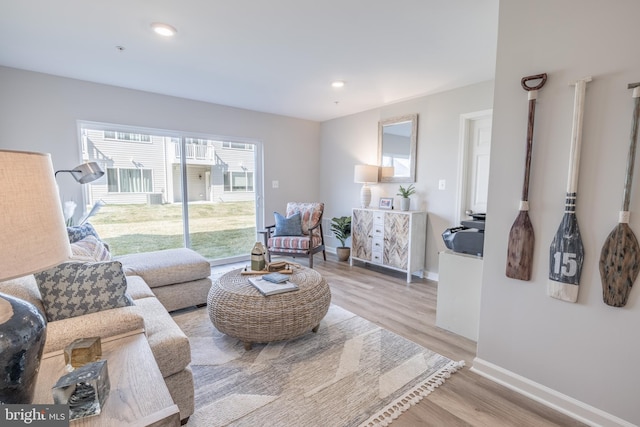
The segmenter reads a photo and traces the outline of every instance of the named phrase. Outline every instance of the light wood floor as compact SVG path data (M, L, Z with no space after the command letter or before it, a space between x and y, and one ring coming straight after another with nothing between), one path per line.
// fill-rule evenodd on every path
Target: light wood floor
M349 262L338 262L334 255L327 254L328 260L323 261L321 256L315 255L314 268L326 278L332 290L332 302L366 319L454 360L464 360L467 366L453 375L444 384L428 397L412 408L393 423L392 427L436 426L440 427L459 426L582 426L585 425L469 371L476 353L475 342L435 326L436 312L437 283L415 277L415 282L407 284L405 275L385 269L371 267L349 266ZM308 265L305 259L297 258L293 262Z

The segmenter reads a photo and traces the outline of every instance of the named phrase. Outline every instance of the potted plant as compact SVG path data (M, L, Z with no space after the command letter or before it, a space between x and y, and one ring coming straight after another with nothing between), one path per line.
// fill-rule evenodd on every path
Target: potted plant
M400 184L399 189L397 195L401 197L400 203L401 211L408 211L410 207L410 196L416 193L416 191L413 184L410 184L406 189Z
M343 216L341 217L336 217L332 218L331 226L331 230L334 234L337 240L340 242L341 246L336 248L336 252L339 261L348 261L350 254L350 248L346 246L346 241L351 235L351 216Z

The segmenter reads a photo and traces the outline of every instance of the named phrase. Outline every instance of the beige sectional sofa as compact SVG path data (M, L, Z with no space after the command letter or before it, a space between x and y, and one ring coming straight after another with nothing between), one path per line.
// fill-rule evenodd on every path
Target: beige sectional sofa
M97 336L107 338L129 333L138 330L144 330L150 347L170 393L180 412L180 418L185 422L194 410L194 386L192 372L190 368L191 356L188 338L173 320L168 311L204 303L211 284L209 263L203 257L188 249L172 249L164 251L137 254L118 257L126 274L127 294L132 298L134 305L116 308L69 318L48 322L44 353L60 350L76 338ZM0 291L31 302L44 314L45 310L37 283L33 275L0 283Z

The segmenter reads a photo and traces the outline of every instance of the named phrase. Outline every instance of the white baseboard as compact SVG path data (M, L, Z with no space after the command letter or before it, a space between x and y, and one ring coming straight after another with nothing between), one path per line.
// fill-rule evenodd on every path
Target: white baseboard
M588 425L596 427L636 427L635 425L580 401L493 364L475 357L471 371L489 379L553 409Z
M439 274L437 273L432 272L424 270L424 278L428 280L435 281L439 281Z

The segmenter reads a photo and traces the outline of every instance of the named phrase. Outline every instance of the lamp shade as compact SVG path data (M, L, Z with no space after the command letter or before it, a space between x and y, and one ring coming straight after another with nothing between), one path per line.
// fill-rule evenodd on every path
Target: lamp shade
M0 280L6 280L44 270L67 260L71 257L71 252L50 156L49 154L15 151L0 150L0 225Z
M354 183L373 183L378 182L378 166L372 165L356 165L354 171Z
M394 176L394 174L395 168L392 166L383 166L379 169L381 169L381 177L384 178L389 178Z
M84 163L75 168L73 174L77 181L81 184L89 183L96 180L104 175L104 172L96 162L90 162L88 163Z

